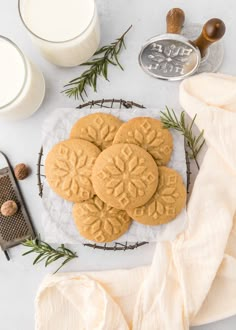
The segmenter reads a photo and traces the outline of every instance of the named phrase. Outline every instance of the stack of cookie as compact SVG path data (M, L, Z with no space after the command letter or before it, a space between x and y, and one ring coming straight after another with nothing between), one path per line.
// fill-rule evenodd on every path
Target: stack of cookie
M69 139L61 142L53 147L47 156L45 165L46 177L49 185L58 195L67 200L75 203L73 209L73 217L80 234L86 238L98 242L109 242L115 240L127 231L133 219L141 224L150 225L158 225L167 223L176 218L186 204L186 190L181 177L175 170L165 167L170 160L173 149L173 141L171 133L163 127L161 121L148 117L138 117L124 123L112 115L103 113L96 113L81 118L72 128Z

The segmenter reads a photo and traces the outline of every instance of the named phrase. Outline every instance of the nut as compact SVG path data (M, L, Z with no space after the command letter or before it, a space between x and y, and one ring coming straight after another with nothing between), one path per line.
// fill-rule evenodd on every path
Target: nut
M18 209L18 207L15 201L11 200L7 201L1 206L1 214L6 217L8 217L12 216L17 213Z
M25 164L21 163L17 165L16 164L14 171L15 176L17 179L18 180L24 180L29 174L29 169Z

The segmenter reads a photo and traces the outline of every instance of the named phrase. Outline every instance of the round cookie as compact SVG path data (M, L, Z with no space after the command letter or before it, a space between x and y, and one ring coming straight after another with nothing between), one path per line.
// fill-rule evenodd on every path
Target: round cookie
M113 144L122 143L136 144L143 148L150 153L155 160L158 166L162 166L167 164L170 160L173 149L173 139L171 134L168 129L164 128L162 123L159 120L148 117L138 117L130 120L122 125L119 129L114 139Z
M103 151L96 160L93 168L92 175L93 186L96 194L102 200L115 208L124 210L128 207L133 208L143 205L152 197L156 190L158 182L158 168L152 156L143 149L136 145L128 144L116 144Z
M122 235L128 230L131 223L131 219L126 212L122 210L118 210L106 204L102 201L95 195L93 198L83 202L75 204L73 208L73 217L75 221L77 228L82 236L88 239L99 243L106 242L110 242L116 239Z
M165 167L159 167L159 183L156 192L150 200L144 205L140 207L136 208L128 208L127 213L134 219L138 222L147 225L158 225L167 223L176 218L177 215L179 214L186 204L186 189L183 182L182 177L175 170Z
M66 140L61 142L54 146L47 156L45 163L45 172L48 184L52 189L53 191L66 200L74 202L78 202L86 200L90 198L94 195L91 179L92 168L100 152L100 150L94 145L86 141L78 139Z
M78 138L89 141L94 144L102 150L103 150L112 145L113 140L117 131L122 124L122 121L110 114L102 113L95 113L86 116L78 120L73 127L70 134L70 138L75 139L73 138Z

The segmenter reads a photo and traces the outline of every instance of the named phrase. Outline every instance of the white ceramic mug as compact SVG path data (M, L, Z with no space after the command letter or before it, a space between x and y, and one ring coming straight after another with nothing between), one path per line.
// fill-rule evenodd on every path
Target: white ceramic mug
M33 114L40 106L44 98L45 92L45 83L43 75L33 63L29 61L27 57L22 52L13 42L5 37L0 36L0 91L1 89L0 98L0 118L15 120L26 118Z
M100 28L96 5L94 0L19 0L19 11L21 19L27 29L30 33L33 43L38 47L42 54L47 60L56 65L66 67L71 67L79 65L91 58L98 48L100 41Z

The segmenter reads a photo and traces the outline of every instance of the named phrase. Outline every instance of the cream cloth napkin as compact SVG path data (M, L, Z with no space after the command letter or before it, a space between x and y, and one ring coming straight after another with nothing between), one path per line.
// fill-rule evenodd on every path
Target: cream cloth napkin
M158 242L151 267L82 274L60 274L47 277L40 287L36 300L36 330L74 330L78 329L95 330L124 330L128 329L139 330L186 330L191 325L197 325L214 321L236 314L236 217L234 218L236 207L236 113L236 78L219 74L201 74L184 81L180 88L180 103L191 118L197 113L197 124L200 129L204 129L208 148L193 188L187 211L189 223L187 229L172 242Z

